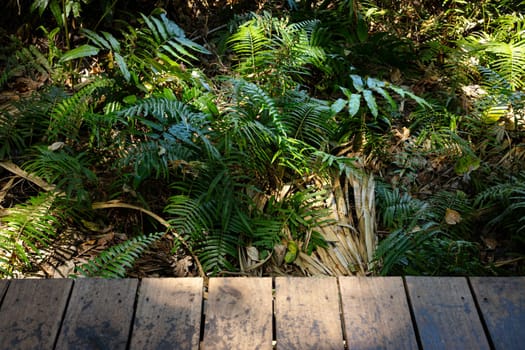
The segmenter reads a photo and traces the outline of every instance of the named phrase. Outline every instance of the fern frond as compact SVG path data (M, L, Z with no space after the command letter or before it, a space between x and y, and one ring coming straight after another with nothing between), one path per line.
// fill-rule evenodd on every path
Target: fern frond
M383 226L390 229L397 229L404 228L410 230L417 224L419 220L423 220L430 219L428 212L429 206L428 204L412 197L408 193L401 194L398 188L391 190L384 186L377 186L377 197L378 210Z
M139 176L145 178L154 173L157 178L161 177L168 178L171 164L181 161L189 162L202 158L216 159L220 157L219 151L210 139L210 122L206 114L194 111L191 106L176 100L164 98L153 97L138 102L117 112L118 117L130 121L132 125L141 125L143 131L137 133L134 128L129 128L119 136L122 147L120 166L132 165ZM130 141L132 136L135 141Z
M277 91L296 84L295 80L299 80L302 75L309 74L309 64L322 69L324 60L326 56L324 50L312 40L312 34L318 23L314 20L299 23L289 24L287 19L281 19L273 18L268 12L261 15L256 15L238 28L236 32L229 38L228 42L239 60L236 70L247 78L256 80L264 85L266 81L268 87Z
M49 141L53 142L62 140L59 139L76 139L81 125L83 121L84 114L90 110L97 101L94 99L95 93L98 90L112 85L114 81L107 79L97 79L89 84L73 95L63 100L54 107L50 115L50 124L48 130Z
M50 124L49 115L51 111L59 102L63 100L66 96L63 90L55 87L44 89L41 93L22 100L13 102L4 106L5 108L0 109L0 138L3 142L0 145L0 159L9 157L18 156L24 152L29 147L36 143L40 142L45 136Z
M164 235L164 231L151 234L138 236L111 247L102 252L94 259L78 267L77 268L79 273L84 276L89 277L118 278L126 277L127 269L132 268L135 262L145 250Z
M335 126L331 124L331 113L329 108L323 104L313 100L299 98L295 99L285 100L283 115L283 122L287 130L287 134L294 138L302 141L318 149L323 149L330 139Z
M240 244L239 237L228 233L214 230L208 233L204 240L197 245L196 253L197 253L205 270L213 274L214 274L224 271L234 271L235 267L234 263L238 258L238 248Z
M173 219L169 220L170 223L176 231L185 234L190 234L194 239L198 239L202 237L203 232L207 232L211 226L213 222L209 212L206 209L198 200L191 198L186 195L177 195L169 198L169 202L164 211L174 217Z
M271 40L266 37L264 29L254 26L251 21L240 26L237 32L229 38L228 42L232 45L232 49L236 52L240 60L238 70L247 74L257 74L257 72L265 63L270 55L270 48Z
M509 82L513 89L519 89L525 86L524 80L525 74L525 39L521 40L508 42L500 42L494 41L487 44L486 51L492 53L497 57L491 61L491 66L502 76Z
M57 185L58 188L66 193L68 199L75 199L80 203L84 204L90 202L90 195L87 189L88 184L93 184L97 180L96 175L89 169L89 161L85 153L71 155L67 153L67 147L58 151L54 151L45 147L36 147L37 153L34 158L25 163L23 167L27 171L43 179L49 183Z
M53 211L53 207L56 195L52 193L41 194L37 197L33 197L26 203L5 210L8 215L0 215L0 277L6 277L11 276L13 272L21 266L30 265L30 255L39 253L39 249L47 246L55 236L60 225L60 218L57 213Z
M157 57L162 58L162 54L175 61L183 61L190 64L189 59L197 59L191 51L205 54L209 54L208 50L202 46L192 41L186 37L183 30L174 22L167 18L166 14L160 14L160 18L152 16L148 17L144 15L141 15L146 27L139 32L140 41L138 44L143 46L145 50L151 50L149 53L143 52L146 56L152 57L151 54L156 54Z

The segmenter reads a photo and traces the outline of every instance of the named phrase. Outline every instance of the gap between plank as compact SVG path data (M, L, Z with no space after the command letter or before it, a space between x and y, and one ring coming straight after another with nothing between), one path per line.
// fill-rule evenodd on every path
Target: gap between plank
M417 345L419 349L423 350L422 342L421 339L418 327L415 316L415 314L409 290L405 277L403 276L402 278L404 290L405 292L405 296L407 299L410 315L416 339Z
M475 292L470 279L471 278L467 277L467 284L469 288L471 294L481 323L486 336L487 341L489 345L490 349L494 350L495 346L491 337L485 318L484 318L478 298L477 294Z
M138 302L141 290L142 281L139 277L138 281L134 300L133 307L133 314L132 314L130 327L128 333L128 337L126 347L128 350L131 348L131 344L136 315L137 308L138 306Z
M349 350L348 347L347 337L344 317L343 304L341 289L340 283L340 279L341 277L340 276L336 278L337 283L338 295L339 308L340 324L342 333L343 341L343 349L345 350Z
M57 343L62 330L67 311L68 311L70 302L71 300L72 294L76 284L76 280L72 278L72 282L69 291L65 306L63 312L61 316L60 322L53 344L53 349L56 349Z

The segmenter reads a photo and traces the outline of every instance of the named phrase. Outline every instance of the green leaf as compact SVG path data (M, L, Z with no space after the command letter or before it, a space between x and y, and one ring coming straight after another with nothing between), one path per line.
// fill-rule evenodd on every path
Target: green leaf
M351 94L349 100L349 113L351 117L355 116L358 112L360 108L361 96L360 94Z
M64 27L64 21L67 20L63 17L67 17L62 13L62 11L58 2L54 0L49 5L50 10L52 13L59 27ZM42 15L42 13L39 14Z
M367 86L372 90L378 93L379 94L388 101L390 105L393 110L397 109L397 105L396 103L390 95L384 88L386 85L384 82L370 77L368 77L367 80Z
M356 30L357 36L360 42L365 42L368 38L368 25L366 21L361 17L359 17L357 21L357 26Z
M331 106L331 111L335 114L336 114L342 111L345 107L348 102L347 100L340 98L334 102Z
M114 53L114 57L116 62L126 81L129 82L131 77L131 75L129 71L126 63L124 59L119 53L115 52Z
M361 92L364 90L364 86L363 79L360 77L362 76L352 74L350 76L352 80L354 88L359 92Z
M30 11L32 12L36 10L38 10L39 14L39 16L42 16L42 14L47 7L49 3L49 0L33 0L35 1L31 4Z
M60 62L65 62L76 59L86 57L97 55L99 51L99 48L86 44L80 46L65 53L60 60Z
M374 98L373 94L371 90L363 90L362 94L365 100L370 111L374 117L378 117L378 108L375 97Z
M285 255L284 259L286 263L292 263L297 257L298 251L298 247L296 242L294 241L289 241L287 245L287 252Z

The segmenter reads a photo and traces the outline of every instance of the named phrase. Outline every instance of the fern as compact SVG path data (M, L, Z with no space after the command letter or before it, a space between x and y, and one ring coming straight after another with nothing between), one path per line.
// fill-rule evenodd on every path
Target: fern
M135 127L121 133L119 142L123 145L125 150L121 155L120 166L126 166L133 165L136 173L142 180L153 174L158 178L168 178L172 164L181 161L191 161L203 158L215 159L219 157L219 152L209 139L210 125L207 115L195 111L190 106L178 101L161 97L153 97L138 102L117 112L117 116L123 120L127 120ZM134 129L140 126L142 131L138 134ZM136 141L130 142L132 136Z
M333 130L335 130L335 126L332 119L333 115L329 107L321 101L315 100L300 94L289 96L285 96L280 103L283 105L283 123L286 128L286 133L293 138L304 142L319 150L324 149L333 135Z
M48 128L48 138L50 142L60 141L66 139L76 139L80 128L84 120L84 115L98 102L96 99L96 92L101 89L112 86L112 80L106 79L97 79L89 84L73 95L63 100L54 107L50 115L50 124Z
M62 149L55 151L46 147L36 147L37 152L33 158L24 164L24 168L30 173L42 178L50 184L55 184L60 190L64 191L69 200L76 200L78 205L84 205L91 202L90 194L87 189L88 185L95 183L97 179L96 175L89 169L89 160L85 153L73 154L70 149L66 146Z
M46 193L35 197L31 197L27 203L21 204L9 209L4 209L5 214L0 215L0 277L4 278L11 276L20 267L28 266L31 261L31 255L39 253L40 248L48 246L57 233L61 220L59 213L53 210L56 195L52 193Z
M488 210L492 208L496 210L495 215L485 218L487 229L500 231L501 227L505 228L512 238L523 240L520 236L525 228L525 223L523 218L525 213L525 183L522 177L515 181L495 185L488 188L476 196L475 202L475 206L483 210Z
M101 253L94 259L76 268L81 275L88 277L117 278L121 278L126 277L127 269L132 267L135 262L145 250L164 235L164 231L151 234L138 236L111 247Z
M410 230L416 225L418 221L424 218L428 218L428 204L413 198L407 193L401 194L399 189L389 190L384 185L377 187L377 197L378 208L380 213L382 225L387 228L392 229L397 229L402 228Z
M3 141L0 145L0 159L11 157L17 157L23 154L25 150L34 144L42 141L50 124L49 115L52 109L67 96L62 89L52 87L45 89L37 96L33 96L13 103L0 110L0 137Z
M173 187L184 194L170 197L170 204L164 209L173 217L170 222L176 230L184 233L191 238L191 243L204 268L212 273L217 273L225 269L230 271L233 267L233 263L238 257L238 248L241 244L245 234L251 230L250 225L244 226L248 221L241 218L248 210L248 199L243 192L244 185L249 179L246 175L238 173L234 170L234 165L223 160L208 163L206 167L200 170L198 176L189 182L179 182Z
M270 58L271 52L271 40L266 37L264 29L255 26L253 20L240 26L236 33L230 37L229 42L231 43L233 51L236 52L241 61L238 67L238 69L248 75L251 74L256 75L261 66Z
M228 41L232 49L237 55L239 62L236 68L244 77L257 80L273 90L282 92L283 88L296 86L296 81L301 81L301 76L309 73L309 65L322 68L325 57L324 50L315 45L311 35L319 22L313 20L290 24L284 19L277 19L266 13L262 15L253 15L252 19L241 25Z

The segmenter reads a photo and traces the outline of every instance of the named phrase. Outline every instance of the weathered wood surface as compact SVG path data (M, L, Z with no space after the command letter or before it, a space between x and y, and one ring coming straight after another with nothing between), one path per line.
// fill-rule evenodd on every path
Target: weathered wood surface
M211 349L215 350L226 349L255 349L259 350L272 349L272 278L218 278L210 279L206 312L203 345L203 349Z
M72 285L72 280L42 280L36 285L32 280L17 280L11 281L0 310L0 349L52 349L59 329Z
M359 277L343 277L339 279L341 293L342 309L344 317L345 335L349 349L392 349L409 350L418 348L417 342L412 323L403 281L400 277L379 277L375 278Z
M477 277L470 279L476 297L495 348L509 350L525 349L525 277L507 278L494 277L488 278Z
M277 349L489 349L523 349L525 342L525 277L508 278L416 277L371 277L307 278L278 277L274 278L210 278L207 287L201 278L132 279L112 280L95 279L61 280L0 280L0 349Z
M75 283L63 324L62 329L55 349L110 349L114 350L126 349L130 332L138 281L134 279L111 280L95 279L78 279Z
M276 341L279 349L317 349L321 350L336 349L344 349L344 343L341 326L339 306L339 296L336 278L317 278L277 277L275 281L275 311Z
M469 289L466 278L460 277L449 277L445 278L435 277L406 277L408 291L423 349L476 349L481 350L490 348L474 301Z
M165 279L155 278L143 279L139 288L137 305L131 342L131 349L198 349L199 343L201 316L203 283L202 279L192 278L169 278Z

